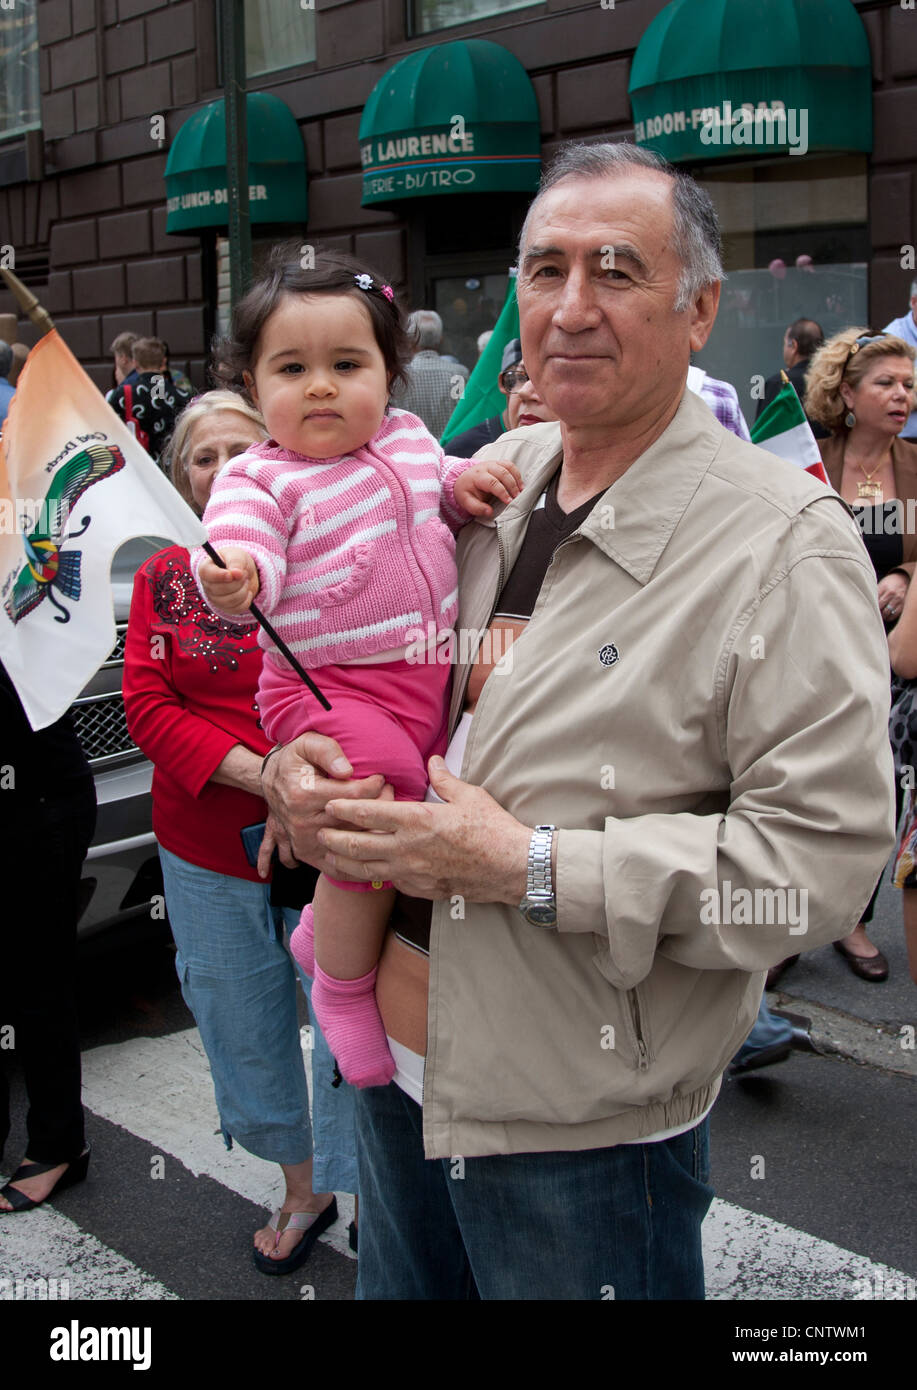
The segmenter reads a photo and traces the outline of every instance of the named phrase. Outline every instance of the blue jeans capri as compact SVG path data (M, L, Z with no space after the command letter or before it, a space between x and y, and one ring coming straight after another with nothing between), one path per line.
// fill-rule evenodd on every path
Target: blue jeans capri
M233 1140L263 1160L293 1165L313 1157L313 1124L315 1140L313 1190L357 1192L352 1090L345 1084L332 1087L333 1061L320 1030L312 1023L313 1121L310 1125L308 1093L297 1012L297 969L284 943L284 927L294 927L300 912L270 906L270 886L224 875L195 866L160 847L167 910L177 950L176 968L184 1000L195 1018L210 1066L224 1140L229 1148ZM300 977L308 996L310 980Z

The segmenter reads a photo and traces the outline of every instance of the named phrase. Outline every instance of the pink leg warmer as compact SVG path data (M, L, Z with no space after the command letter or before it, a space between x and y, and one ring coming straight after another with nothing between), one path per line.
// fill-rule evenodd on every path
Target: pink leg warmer
M363 977L352 980L341 980L330 977L316 963L312 999L316 1019L343 1076L350 1084L362 1088L387 1084L394 1076L395 1064L387 1044L385 1031L375 1000L376 967Z

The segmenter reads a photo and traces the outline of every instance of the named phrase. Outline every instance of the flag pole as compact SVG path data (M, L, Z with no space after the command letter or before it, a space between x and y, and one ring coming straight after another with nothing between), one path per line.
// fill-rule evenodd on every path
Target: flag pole
M315 684L287 645L255 604L251 602L249 610L264 630L304 682L325 710L331 711L331 704ZM209 541L203 543L203 548L214 563L221 569L229 568Z
M0 268L0 274L22 310L36 326L40 328L42 336L54 330L55 325L47 311L32 293L18 278L13 272L5 268Z

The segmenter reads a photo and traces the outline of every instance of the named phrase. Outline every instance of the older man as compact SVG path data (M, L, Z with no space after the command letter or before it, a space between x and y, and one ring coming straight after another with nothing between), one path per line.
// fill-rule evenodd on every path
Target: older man
M407 369L407 384L393 393L394 404L417 415L437 439L442 435L460 397L468 376L467 368L454 359L440 354L438 350L443 339L443 326L441 316L433 310L416 310L408 316L408 327L416 343L416 351Z
M431 784L444 804L413 805L376 799L380 778L352 784L340 749L308 734L268 759L264 781L285 847L335 873L394 881L402 895L379 969L377 996L398 1068L395 1083L358 1094L361 1202L359 1297L374 1298L702 1299L701 1223L708 1206L707 1120L726 1065L754 1022L766 970L788 947L808 949L848 933L892 846L891 768L886 736L887 656L871 568L847 507L813 479L727 433L685 385L690 353L703 347L715 319L720 285L719 236L711 201L693 182L632 145L572 146L551 168L523 226L518 293L525 365L560 423L530 427L487 448L521 467L525 488L492 522L469 524L459 537L460 628L487 635L455 672L447 766L431 759ZM328 774L311 785L304 760Z

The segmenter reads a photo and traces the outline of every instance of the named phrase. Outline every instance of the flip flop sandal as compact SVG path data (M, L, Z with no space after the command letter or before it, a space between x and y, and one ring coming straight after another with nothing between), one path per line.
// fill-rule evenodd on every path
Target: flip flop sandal
M282 1275L293 1272L305 1262L318 1237L338 1219L337 1199L332 1196L332 1202L321 1213L309 1212L284 1213L279 1209L274 1212L268 1224L275 1233L275 1250L279 1244L281 1236L285 1230L301 1230L303 1235L288 1257L282 1260L276 1260L254 1248L252 1257L256 1266L262 1273L270 1275Z
M0 1208L0 1216L29 1211L50 1200L56 1194L86 1178L92 1146L87 1145L83 1153L69 1163L67 1168L44 1199L38 1201L31 1199L11 1184L49 1172L60 1163L34 1163L22 1164L15 1172L10 1180L0 1189L0 1193L10 1202L12 1211Z

